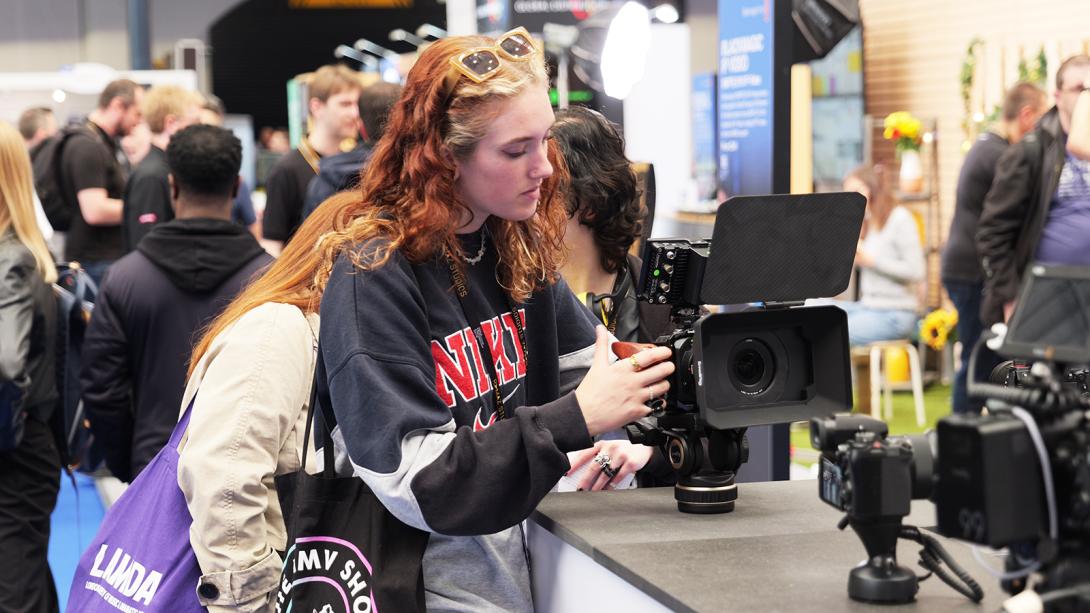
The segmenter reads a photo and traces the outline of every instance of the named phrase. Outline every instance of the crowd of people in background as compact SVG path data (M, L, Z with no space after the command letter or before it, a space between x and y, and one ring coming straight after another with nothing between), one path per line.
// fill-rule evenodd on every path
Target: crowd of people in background
M281 155L263 180L264 206L254 207L254 187L240 177L243 145L224 125L226 112L219 100L172 86L145 87L123 78L106 86L88 117L63 126L46 106L26 109L15 126L0 123L0 400L21 408L10 446L0 457L0 610L55 611L58 601L46 559L50 515L59 492L60 458L51 422L57 402L54 283L58 261L77 262L98 289L82 349L79 383L88 421L106 469L123 482L133 481L168 441L182 413L191 412L176 475L194 522L189 538L202 572L197 594L209 611L267 611L280 578L287 535L275 477L301 470L309 406L316 393L328 403L336 473L360 478L398 521L429 534L422 585L428 609L532 611L526 538L519 525L563 476L580 472L578 489L601 490L638 475L640 484L669 483L672 473L660 451L628 443L618 428L649 413L649 402L665 394L673 367L668 348L648 348L625 360L611 360L610 339L650 342L668 327L668 313L636 303L640 260L632 254L648 213L619 128L592 109L574 107L553 114L543 53L516 30L502 38L452 37L429 46L401 84L365 84L344 66L323 66L307 77L308 131L293 149L282 130L262 130L263 148ZM1022 274L1031 261L1090 266L1090 56L1066 59L1057 72L1055 107L1038 87L1019 83L1008 92L1000 120L974 144L962 168L950 238L943 261L943 281L958 311L964 364L984 326L1008 318ZM865 195L868 207L856 257L861 297L845 307L853 345L909 336L919 317L918 284L926 272L917 219L895 201L886 169L862 166L845 177L844 189ZM486 72L459 59L482 48L504 51ZM953 390L954 411L975 411L965 393L965 365Z

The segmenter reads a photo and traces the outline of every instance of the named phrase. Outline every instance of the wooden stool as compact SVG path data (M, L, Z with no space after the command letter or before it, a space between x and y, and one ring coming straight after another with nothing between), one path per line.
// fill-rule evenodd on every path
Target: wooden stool
M906 350L909 360L909 373L916 413L917 424L922 427L926 422L926 416L923 400L923 381L920 357L916 347L911 341L905 340L882 341L852 348L852 363L856 373L855 379L859 402L858 411L870 413L873 417L881 419L883 413L887 421L892 418L892 388L884 368L883 357L885 350L893 348ZM882 396L884 411L880 411L879 396Z

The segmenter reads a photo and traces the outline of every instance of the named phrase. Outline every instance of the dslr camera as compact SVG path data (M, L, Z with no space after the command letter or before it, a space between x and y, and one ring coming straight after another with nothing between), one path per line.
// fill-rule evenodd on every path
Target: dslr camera
M651 239L645 246L638 296L641 300L671 307L671 330L655 342L671 349L675 368L668 394L652 416L628 427L631 441L660 447L678 475L675 496L680 511L694 513L723 513L733 510L737 494L735 474L748 457L747 427L794 421L851 407L851 389L846 314L835 306L803 307L805 299L839 295L848 285L866 200L856 192L831 194L734 197L719 206L712 239ZM732 312L706 314L702 305L735 305Z
M854 600L887 604L911 602L917 593L919 580L915 572L897 564L896 547L899 538L915 539L926 547L920 556L921 564L970 598L978 601L983 597L978 585L953 562L937 542L913 527L903 525L903 518L910 514L912 500L929 498L935 488L933 439L926 435L889 437L886 422L864 415L842 414L827 418L813 418L810 424L811 444L821 452L818 483L821 500L846 513L838 528L852 527L867 551L867 560L849 573L848 594ZM962 581L961 586L947 574L941 563L948 563Z

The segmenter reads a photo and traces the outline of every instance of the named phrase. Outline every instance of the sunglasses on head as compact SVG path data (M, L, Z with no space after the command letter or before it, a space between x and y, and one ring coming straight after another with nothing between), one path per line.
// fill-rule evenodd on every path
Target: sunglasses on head
M494 45L473 48L450 58L451 69L446 78L446 90L449 96L459 77L464 76L477 83L482 82L496 74L500 67L501 58L511 61L522 61L530 59L538 51L528 31L523 27L518 27L499 36Z

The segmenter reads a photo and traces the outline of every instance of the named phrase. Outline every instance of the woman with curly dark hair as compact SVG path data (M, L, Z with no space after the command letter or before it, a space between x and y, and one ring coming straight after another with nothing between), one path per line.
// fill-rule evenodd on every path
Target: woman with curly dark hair
M636 175L624 153L624 141L614 125L599 113L586 107L573 106L557 112L552 134L569 169L570 179L565 195L568 221L564 236L565 258L561 267L562 276L572 289L620 341L655 340L640 334L640 320L634 291L639 272L638 260L628 255L628 250L641 234L645 210L640 201Z
M358 475L397 519L430 534L422 564L428 611L533 611L528 556L520 525L570 467L566 453L592 446L593 438L648 414L647 401L668 391L669 351L659 346L610 364L608 334L578 302L556 272L566 212L557 192L565 174L549 137L553 121L544 56L523 28L498 37L448 37L423 50L391 111L387 131L376 146L354 206L347 207L339 230L322 239L331 267L321 304L319 372L336 420L333 430L338 473ZM601 470L615 472L606 459Z
M560 271L567 284L614 336L623 341L652 342L669 324L669 309L639 303L636 297L636 286L641 267L640 260L627 252L641 234L646 210L642 204L636 174L624 152L624 141L616 127L600 113L585 107L573 106L558 112L551 133L563 157L571 177L564 192L568 220L564 236L565 254ZM595 490L627 484L627 476L638 473L641 485L660 485L672 479L672 473L661 454L651 447L630 444L622 433L608 433L591 449L571 454L571 475L580 489ZM603 453L618 468L617 475L607 483L596 470L579 470Z

